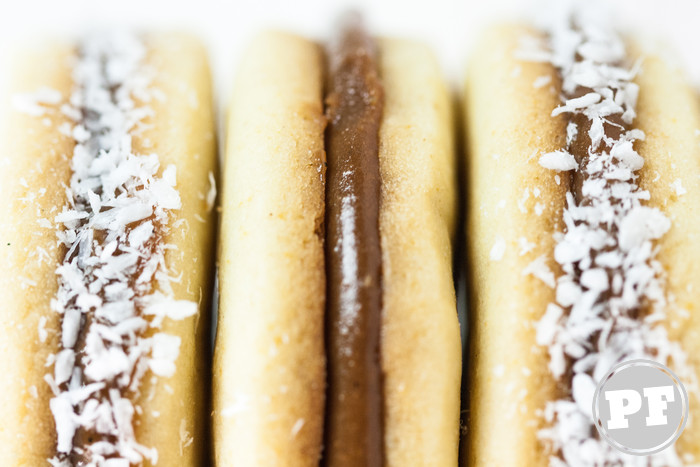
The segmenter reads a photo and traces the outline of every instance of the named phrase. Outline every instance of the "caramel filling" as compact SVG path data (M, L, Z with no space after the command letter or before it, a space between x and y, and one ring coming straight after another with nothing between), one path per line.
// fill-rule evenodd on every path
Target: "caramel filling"
M380 363L380 337L382 301L380 236L378 227L380 183L378 152L378 137L383 105L383 92L377 69L375 45L355 18L346 26L329 54L328 92L326 101L329 124L326 136L327 160L326 225L327 291L327 321L328 389L325 452L326 464L334 466L382 466L383 460L382 373Z

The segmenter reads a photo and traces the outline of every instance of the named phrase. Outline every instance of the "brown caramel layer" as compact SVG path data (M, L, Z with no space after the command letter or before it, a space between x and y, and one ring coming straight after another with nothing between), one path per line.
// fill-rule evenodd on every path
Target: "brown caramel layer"
M378 227L380 184L378 153L378 137L383 105L383 91L377 71L376 46L363 29L357 18L351 18L342 30L339 39L330 49L328 57L329 67L327 105L328 124L326 142L328 164L326 198L327 317L328 393L325 450L325 461L327 466L381 466L383 462L382 377L379 351L382 301L380 236Z

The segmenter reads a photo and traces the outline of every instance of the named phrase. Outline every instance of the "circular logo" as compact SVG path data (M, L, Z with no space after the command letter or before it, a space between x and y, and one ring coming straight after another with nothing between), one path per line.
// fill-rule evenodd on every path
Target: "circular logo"
M596 389L593 400L593 415L596 426L602 437L614 447L626 453L637 455L649 455L660 451L671 445L679 437L685 426L689 415L688 398L685 388L678 377L667 367L651 360L640 359L627 361L617 365L601 380Z

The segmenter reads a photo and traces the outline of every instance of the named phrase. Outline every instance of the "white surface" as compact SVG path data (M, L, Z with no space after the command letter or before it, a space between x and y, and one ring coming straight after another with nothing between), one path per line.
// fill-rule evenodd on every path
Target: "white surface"
M365 13L372 32L382 35L406 36L426 41L432 45L452 83L457 84L464 68L470 49L474 44L481 29L492 22L521 16L523 10L528 15L536 14L543 4L542 0L382 0L268 0L264 1L246 0L227 1L221 0L0 0L0 50L28 35L74 34L85 28L97 28L115 24L124 24L146 29L184 28L199 35L208 45L214 66L217 87L223 97L227 94L238 58L256 32L263 28L282 28L320 39L331 35L336 15L349 8L355 8ZM693 53L700 45L700 29L695 25L700 17L700 0L615 0L609 1L621 26L645 37L661 37L675 46L695 83L700 82L700 58Z

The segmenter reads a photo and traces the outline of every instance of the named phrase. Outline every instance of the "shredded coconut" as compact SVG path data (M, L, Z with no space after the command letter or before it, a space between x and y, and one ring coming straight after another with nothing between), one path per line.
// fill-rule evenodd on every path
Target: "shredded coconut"
M43 316L39 318L38 330L39 342L44 343L48 337L48 332L46 328L47 321L47 317Z
M518 245L520 249L519 254L521 256L525 255L531 251L535 248L536 244L528 241L526 237L520 237L518 240Z
M59 91L46 87L41 87L35 93L19 94L12 97L12 104L15 110L28 115L37 117L42 116L48 111L50 107L55 105L61 102L62 96Z
M305 424L305 419L301 418L296 421L291 430L291 437L294 438L297 436Z
M547 75L543 76L541 76L536 79L533 83L533 87L537 89L545 86L551 83L551 76Z
M100 34L83 40L73 72L75 87L69 101L60 110L74 120L74 127L61 130L75 139L70 186L66 188L67 203L53 221L60 227L58 237L68 252L56 271L59 287L50 307L61 315L60 350L52 360L53 372L45 378L55 394L50 403L57 430L57 456L48 461L55 466L124 467L149 461L155 465L158 455L156 450L140 444L134 435L133 418L141 409L133 404L144 376L148 371L161 376L173 375L181 339L157 331L164 319L182 319L197 313L196 303L174 300L170 284L173 274L166 266L164 245L161 239L167 234L171 211L181 208L174 165L164 168L160 177L158 155L137 155L132 148L131 132L152 110L137 105L133 96L146 96L150 77L142 62L146 50L137 38L128 34ZM61 95L43 90L36 102L58 104ZM47 339L42 320L40 324L40 340Z
M577 169L578 165L573 155L564 150L558 150L542 155L539 160L539 163L545 168L558 171L567 171Z
M612 366L624 360L646 358L684 368L685 356L677 343L670 342L663 327L655 324L663 314L666 301L662 266L656 258L655 241L668 231L671 222L658 210L643 205L650 195L638 187L636 173L644 164L643 158L633 149L633 142L645 138L641 131L622 127L633 124L638 87L633 81L637 69L623 66L625 51L623 41L602 21L600 9L583 2L565 3L544 27L549 35L548 50L535 51L529 41L530 49L519 54L528 60L547 61L557 68L562 78L562 105L553 110L552 115L567 114L572 119L567 127L567 147L541 156L540 165L556 171L577 170L583 182L579 201L569 192L563 214L564 232L556 234L554 257L563 272L557 279L544 272L545 258L538 258L523 274L532 274L556 288L556 303L549 304L544 315L536 324L536 342L549 349L551 373L558 379L571 377L569 397L549 402L543 412L547 425L538 436L552 451L550 465L589 467L607 465L632 466L683 465L673 447L647 458L623 454L598 437L591 412L592 400L596 385ZM588 135L590 142L586 157L577 163L569 148L580 135L576 122L589 121ZM678 191L680 182L672 187Z
M506 247L506 243L503 237L497 236L495 241L490 251L489 257L493 261L498 261L502 260L505 253Z
M677 178L671 185L671 188L673 188L677 196L681 196L687 193L687 190L683 187L681 178Z
M554 274L547 265L547 256L542 255L531 262L522 272L523 275L532 275L542 281L550 287L555 288L555 278Z

